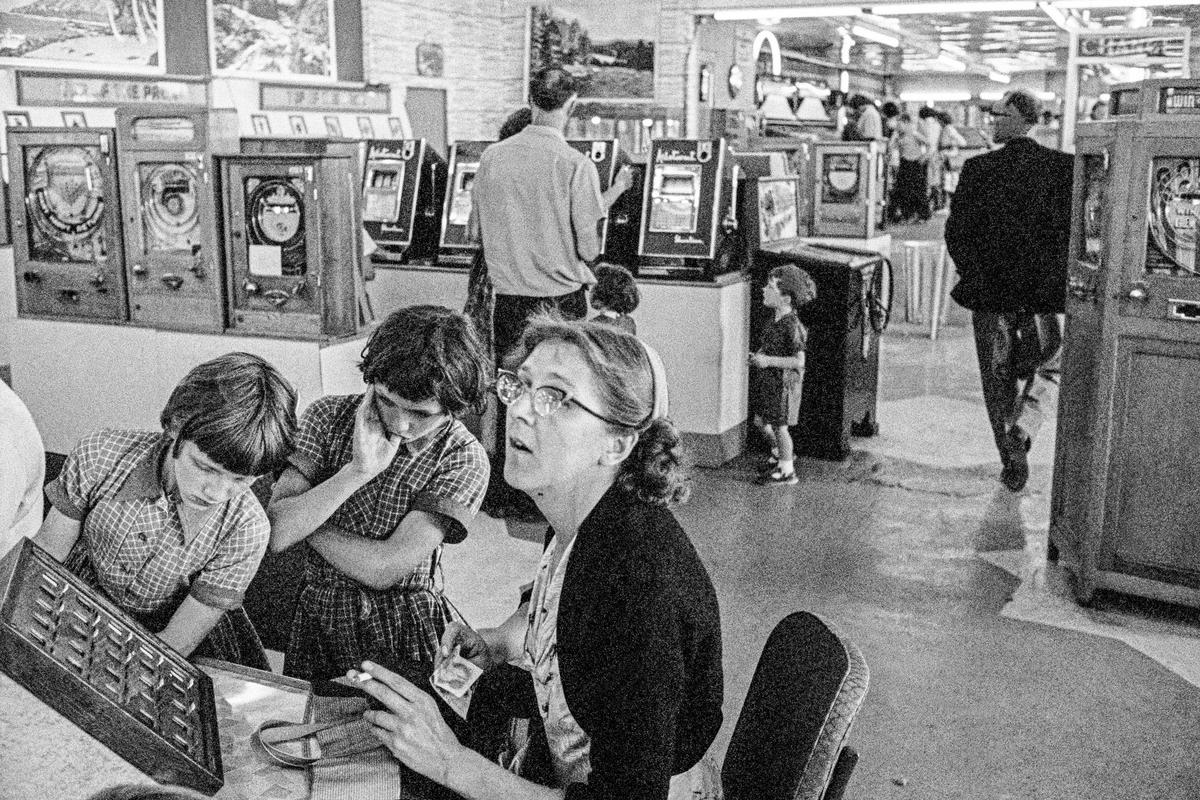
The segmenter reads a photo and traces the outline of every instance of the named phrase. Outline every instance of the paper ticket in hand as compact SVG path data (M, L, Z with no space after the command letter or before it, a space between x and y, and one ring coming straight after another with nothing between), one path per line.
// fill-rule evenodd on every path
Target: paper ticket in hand
M435 687L460 698L465 696L483 672L481 668L463 657L456 651L453 655L443 661L432 674L431 681Z

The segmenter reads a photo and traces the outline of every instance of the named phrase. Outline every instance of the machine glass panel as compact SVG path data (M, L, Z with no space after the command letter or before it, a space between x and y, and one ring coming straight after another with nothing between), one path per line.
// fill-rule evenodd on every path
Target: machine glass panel
M1147 273L1185 276L1197 274L1197 217L1200 212L1200 159L1183 157L1156 157L1151 160L1150 190L1145 269Z
M654 171L651 192L651 207L649 231L657 233L694 233L697 228L701 189L701 164L670 164L660 166Z
M822 178L821 185L822 199L823 203L842 204L859 202L859 186L861 178L861 159L857 153L834 153L823 155L821 172Z
M759 178L758 183L758 212L760 245L798 238L800 235L798 213L799 201L798 184L796 178Z
M479 162L456 162L452 185L448 217L449 224L459 226L465 226L469 223L472 203L472 191L474 180L479 168Z
M307 251L305 237L305 183L302 178L268 177L246 177L244 183L249 271L251 275L276 277L285 276L304 276L307 272Z
M1102 266L1104 238L1104 218L1105 202L1107 198L1109 173L1106 164L1107 159L1100 155L1088 155L1083 157L1083 212L1082 216L1083 236L1082 260L1092 266L1098 268Z
M396 160L377 160L368 163L364 192L364 207L363 218L365 222L395 223L400 213L401 194L404 186L405 162Z
M160 163L142 162L137 165L138 200L141 208L142 238L142 253L146 255L158 253L197 254L203 247L204 233L201 227L201 181L199 165L178 162Z
M106 195L113 189L105 184L104 172L100 166L102 155L97 145L52 145L43 147L30 147L25 150L26 202L29 217L28 234L29 258L38 261L104 264L108 259L108 245L105 234Z

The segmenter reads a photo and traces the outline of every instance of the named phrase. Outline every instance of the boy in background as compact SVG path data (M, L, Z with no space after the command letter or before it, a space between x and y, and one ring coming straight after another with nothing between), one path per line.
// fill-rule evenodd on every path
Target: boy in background
M636 323L630 315L639 306L640 296L634 277L625 267L609 264L600 264L593 269L598 283L592 289L590 304L598 313L591 321L615 326L633 335L637 335Z
M807 331L798 318L796 310L816 298L816 286L809 274L794 264L786 264L773 268L763 289L763 304L774 310L774 320L765 331L758 351L749 354L750 364L761 371L753 409L756 423L771 444L771 453L766 470L760 477L760 483L790 485L798 482L794 467L794 447L788 427L798 422L804 368Z

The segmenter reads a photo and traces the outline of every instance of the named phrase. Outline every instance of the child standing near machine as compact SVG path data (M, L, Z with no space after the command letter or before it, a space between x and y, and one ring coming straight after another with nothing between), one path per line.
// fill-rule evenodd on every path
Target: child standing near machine
M591 293L591 306L599 313L590 321L613 325L633 335L637 335L636 323L630 315L639 305L640 295L633 275L625 268L619 265L601 264L594 269L597 282Z
M786 264L773 268L763 289L763 304L774 311L774 321L766 328L758 350L750 354L749 363L760 371L756 395L753 399L754 420L771 446L771 454L759 482L766 484L795 484L798 480L794 467L793 442L788 428L798 421L804 370L807 330L799 320L797 310L816 298L816 286L810 275L794 264Z

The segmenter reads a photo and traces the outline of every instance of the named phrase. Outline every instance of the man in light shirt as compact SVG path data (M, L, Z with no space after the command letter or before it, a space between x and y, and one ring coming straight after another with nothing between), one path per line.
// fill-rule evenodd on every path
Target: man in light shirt
M0 557L6 553L24 537L32 537L39 530L43 515L43 487L45 472L45 457L43 443L31 414L16 393L0 380Z

